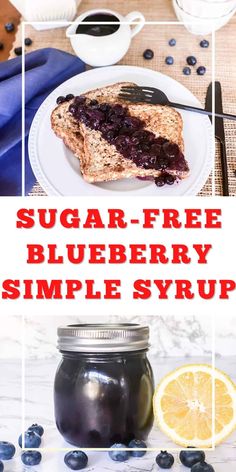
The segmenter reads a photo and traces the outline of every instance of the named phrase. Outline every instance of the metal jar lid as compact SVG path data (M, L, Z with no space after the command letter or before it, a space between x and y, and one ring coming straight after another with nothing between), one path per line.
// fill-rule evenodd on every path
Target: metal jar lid
M84 324L70 325L63 327L59 327L57 332L58 336L58 348L60 351L73 352L95 352L99 353L106 352L125 352L143 350L147 349L149 346L149 327L136 324L123 323L121 324Z

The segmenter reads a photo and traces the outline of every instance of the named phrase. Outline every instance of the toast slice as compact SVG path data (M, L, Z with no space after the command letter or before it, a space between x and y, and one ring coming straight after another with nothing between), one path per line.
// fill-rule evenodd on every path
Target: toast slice
M52 128L56 135L63 140L65 144L74 154L79 159L81 172L85 180L89 183L115 180L133 177L152 178L156 178L163 174L163 169L153 168L145 168L135 163L131 158L127 158L124 153L117 149L116 145L109 142L104 137L100 130L94 129L82 122L75 119L68 109L74 103L74 99L62 103L56 107L51 116L51 122ZM88 103L92 100L96 100L100 104L107 104L114 106L118 104L126 108L129 115L142 121L143 125L143 130L146 130L157 138L164 138L169 142L178 146L181 157L181 162L176 164L175 158L164 172L180 179L186 178L189 174L189 167L183 155L184 151L182 116L174 109L169 107L142 103L132 103L119 99L118 95L122 86L127 85L136 85L129 83L118 83L105 87L90 91L83 95Z

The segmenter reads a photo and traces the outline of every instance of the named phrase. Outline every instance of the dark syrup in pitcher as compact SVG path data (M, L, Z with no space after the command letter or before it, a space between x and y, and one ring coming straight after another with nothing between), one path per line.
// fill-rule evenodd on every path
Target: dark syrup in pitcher
M110 35L114 33L119 29L120 25L120 21L116 16L111 14L98 13L96 14L90 15L84 19L82 23L78 25L76 30L76 34L85 34L93 36L106 36ZM110 23L117 23L115 24L108 24ZM104 24L97 24L102 23ZM95 23L93 24L90 23Z

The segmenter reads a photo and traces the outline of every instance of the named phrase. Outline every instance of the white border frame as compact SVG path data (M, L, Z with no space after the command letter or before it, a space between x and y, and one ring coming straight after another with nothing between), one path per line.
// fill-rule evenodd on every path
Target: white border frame
M21 196L27 196L25 193L25 52L24 48L25 30L25 25L45 25L45 23L60 25L64 27L70 25L74 23L73 21L69 22L56 21L44 22L34 22L22 21L22 34L21 38L22 46L22 160L22 191ZM215 161L216 153L215 130L215 75L216 56L215 39L215 31L216 30L212 29L211 36L212 46L211 63L212 95L212 142L214 157L212 164L212 170L210 175L212 176L212 197L215 196ZM176 21L145 21L144 25L175 25L179 26L192 25L193 23L187 22L187 23ZM132 21L132 23L125 21L120 23L126 25L137 25L140 23L137 21ZM194 22L194 24L201 24L201 22ZM113 22L108 22L108 24L116 24ZM97 24L104 24L101 22L97 22Z
M24 439L24 433L26 430L25 414L26 410L25 406L26 402L25 394L26 390L25 388L26 384L26 340L25 331L26 319L25 315L22 315L22 348L21 377L22 381L21 388L21 405L22 421L21 425L22 443L22 450L28 451L30 450L44 452L68 452L77 450L88 451L106 452L117 449L111 448L78 448L74 446L62 447L57 448L53 447L29 448L25 448ZM216 340L215 317L213 313L210 315L211 319L211 364L213 372L212 381L212 430L213 434L212 447L208 448L195 448L196 451L201 450L208 452L209 451L215 451L216 446L215 441L215 372L216 350L215 352L216 344ZM163 446L142 448L134 448L131 450L137 451L158 452L168 449L169 452L179 452L183 450L187 451L190 449L179 446L171 448L171 447L164 445ZM128 447L126 448L120 448L121 451L131 451ZM43 317L47 317L47 315L42 315Z
M75 450L79 450L79 448L44 448L30 449L24 447L25 417L25 362L25 316L22 314L22 379L21 394L22 406L21 410L22 416L22 449L27 450L35 450L43 452L67 452ZM46 22L29 22L23 21L22 24L22 196L26 196L25 193L25 52L24 48L25 30L25 25L43 24L44 26ZM216 60L215 37L215 32L213 29L211 34L212 42L212 57L211 55L212 78L212 140L214 152L214 156L212 168L212 196L215 196L215 113L215 68ZM215 451L215 375L212 376L212 382L212 435L214 439L212 442L212 447L205 450L208 451ZM215 374L215 319L213 314L211 315L212 327L212 367L214 374ZM145 25L170 25L184 26L191 23L185 23L177 21L145 21ZM112 448L80 448L84 451L104 451L113 450ZM189 450L181 447L177 447L175 448L168 448L169 451L178 452L181 450ZM145 451L150 452L156 452L160 450L160 447L156 448L146 448ZM65 22L57 21L55 22L48 22L46 23L65 26ZM139 22L132 21L132 25L139 24ZM74 22L66 22L68 26ZM121 24L130 24L130 22L124 22ZM129 450L127 447L120 450ZM103 24L102 22L98 22L98 24ZM113 22L109 22L109 24L114 24ZM164 446L162 450L166 449Z

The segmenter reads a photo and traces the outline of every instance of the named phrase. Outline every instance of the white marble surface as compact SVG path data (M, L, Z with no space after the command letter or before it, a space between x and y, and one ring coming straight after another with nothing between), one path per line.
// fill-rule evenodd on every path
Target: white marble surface
M24 471L41 472L69 472L62 460L65 452L53 451L45 451L49 448L56 449L68 447L57 431L54 423L53 410L53 399L52 395L54 374L57 364L56 358L49 360L30 360L26 361L25 404L26 427L35 422L41 423L45 429L42 445L43 462L38 466L31 468L24 468L20 460L18 447L16 457L11 461L5 462L5 472L20 472ZM16 444L21 430L21 361L0 360L0 439L11 441ZM148 452L143 459L131 459L126 463L118 464L110 460L105 452L88 452L89 462L86 472L142 472L154 472L160 470L155 463L156 453ZM214 466L215 472L236 472L236 433L233 433L226 442L215 450L207 452L207 459ZM156 382L169 371L186 362L186 358L163 358L158 361L154 368ZM158 431L153 429L147 445L151 447L170 449L173 445ZM236 357L219 358L216 363L218 367L226 371L236 381ZM175 466L172 468L173 472L185 472L189 470L180 465L175 452ZM189 362L206 362L211 360L204 358L191 358Z
M157 312L157 316L149 316L145 313L141 318L125 312L118 317L111 316L109 317L99 316L99 313L95 316L80 314L75 317L69 315L65 316L57 316L52 313L38 317L32 316L26 318L25 323L26 357L41 359L48 358L53 358L57 356L56 348L57 338L56 333L58 325L66 325L72 323L84 322L91 323L99 320L103 322L126 321L149 325L151 334L152 353L160 357L164 357L169 355L181 357L198 356L203 356L208 355L212 347L212 326L211 313L203 313L189 314L187 317L180 314L171 314L168 316L162 316ZM0 358L16 358L21 356L21 336L22 320L20 315L12 315L5 318L1 325L0 342ZM235 314L226 313L223 317L215 318L216 342L216 355L228 356L229 355L236 355L236 331Z

